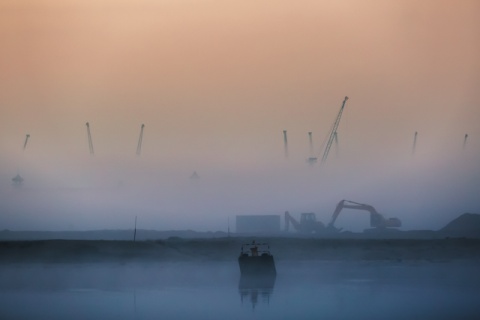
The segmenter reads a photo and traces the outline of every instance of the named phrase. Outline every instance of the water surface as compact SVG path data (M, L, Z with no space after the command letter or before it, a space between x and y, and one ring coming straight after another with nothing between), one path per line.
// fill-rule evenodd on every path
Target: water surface
M475 262L401 262L367 261L277 261L277 275L275 279L255 285L242 283L236 261L228 262L131 263L73 264L33 264L1 265L0 270L0 319L7 319L320 319L405 319L409 318L426 319L471 319L480 316L480 286L479 265Z

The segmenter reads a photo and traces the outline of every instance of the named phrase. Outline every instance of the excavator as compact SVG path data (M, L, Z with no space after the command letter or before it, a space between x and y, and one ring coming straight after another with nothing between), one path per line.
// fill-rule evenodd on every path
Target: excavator
M291 216L287 210L285 213L285 231L288 231L291 223L293 227L297 232L306 233L318 233L326 230L325 225L321 221L317 221L315 213L301 213L300 222Z
M397 218L389 218L387 219L377 212L373 206L367 204L363 204L356 202L348 200L341 200L338 204L333 214L330 222L327 228L330 229L335 229L334 224L343 208L350 209L364 210L370 212L370 224L372 228L382 229L389 228L395 228L401 226L401 221Z

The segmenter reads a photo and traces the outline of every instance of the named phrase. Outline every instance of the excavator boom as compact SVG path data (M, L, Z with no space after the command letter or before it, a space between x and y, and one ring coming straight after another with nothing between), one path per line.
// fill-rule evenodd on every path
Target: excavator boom
M285 214L285 231L289 231L289 227L291 223L292 224L294 228L294 229L299 230L300 228L300 224L290 215L288 211L286 211Z
M377 212L373 206L352 201L346 200L341 200L337 205L330 222L328 225L329 228L335 228L334 224L340 213L344 208L349 209L364 210L370 212L370 223L371 227L378 228L384 228L401 227L401 221L397 218L393 218L385 219L381 214Z

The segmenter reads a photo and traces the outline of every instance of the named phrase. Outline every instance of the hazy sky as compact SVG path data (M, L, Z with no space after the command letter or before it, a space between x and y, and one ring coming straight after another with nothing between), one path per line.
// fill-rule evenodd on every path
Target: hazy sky
M0 11L0 229L76 230L132 227L135 215L139 217L139 228L168 229L226 230L229 218L233 230L236 214L282 214L286 209L296 216L301 212L316 212L319 219L327 223L338 201L345 199L371 204L387 217L399 217L406 228L439 228L463 212L480 212L480 2L475 0L310 1L121 0L71 0L29 1L1 0ZM339 146L332 149L326 165L310 167L304 162L309 155L308 132L313 132L315 155L321 156L324 142L346 94L349 98L338 130ZM336 224L355 231L368 228L368 216L360 211L344 211ZM89 156L85 122L91 125L95 155ZM142 156L135 155L141 123L145 123ZM23 188L13 188L11 179L19 172L25 180ZM289 158L284 157L282 130L288 130ZM418 131L416 153L412 154L414 131ZM22 150L26 133L31 135L26 151ZM201 178L195 182L188 178L195 170ZM464 149L464 134L469 135Z

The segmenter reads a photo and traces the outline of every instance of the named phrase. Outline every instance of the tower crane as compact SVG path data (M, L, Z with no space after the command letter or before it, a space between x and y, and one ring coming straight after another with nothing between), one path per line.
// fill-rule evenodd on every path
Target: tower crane
M342 114L347 100L348 100L348 96L345 96L345 98L340 109L333 126L329 136L329 138L323 154L321 162L324 163L326 162L331 146L336 136L337 129L339 125Z
M89 151L91 155L94 155L94 151L92 139L91 135L89 122L86 123L88 139L89 147Z
M136 154L139 156L141 155L141 151L143 139L143 134L145 125L143 124L142 123L141 128L139 138L137 146Z

